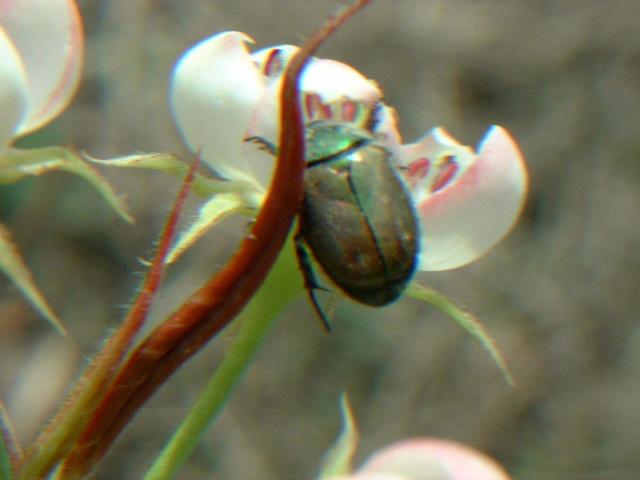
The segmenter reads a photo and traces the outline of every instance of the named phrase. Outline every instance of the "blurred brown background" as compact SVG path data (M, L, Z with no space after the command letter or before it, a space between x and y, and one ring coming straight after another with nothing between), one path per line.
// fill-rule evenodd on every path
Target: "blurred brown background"
M498 459L518 479L640 479L640 380L639 279L640 208L640 3L636 0L510 0L379 0L336 35L321 51L321 56L345 61L379 82L400 115L404 139L411 141L436 124L443 126L464 143L474 145L491 123L506 126L520 142L531 170L531 191L523 218L513 233L487 256L462 270L420 275L419 280L442 291L478 315L499 344L518 382L509 388L484 350L454 323L430 307L408 298L376 311L340 300L334 318L335 332L325 336L305 300L292 305L281 318L229 405L178 478L258 479L311 478L339 428L338 397L345 390L350 396L362 435L358 461L377 448L408 436L427 435L451 438L480 448ZM41 287L70 330L70 339L61 339L37 316L5 279L0 286L0 386L24 440L28 441L61 396L61 390L122 316L144 271L137 258L149 255L177 185L176 180L154 172L102 170L126 197L138 221L134 227L120 222L91 188L76 178L59 173L1 188L0 220L11 228ZM169 74L179 54L196 41L221 30L240 30L252 35L259 47L282 43L300 43L334 8L336 1L253 0L98 0L80 2L88 38L84 81L72 107L53 125L29 141L36 143L70 142L103 159L136 151L170 151L188 157L172 125L166 100ZM158 393L120 439L96 476L102 479L138 479L191 404L219 360L229 338L215 340ZM205 239L171 272L153 317L156 322L227 259L242 232L243 221L225 223Z

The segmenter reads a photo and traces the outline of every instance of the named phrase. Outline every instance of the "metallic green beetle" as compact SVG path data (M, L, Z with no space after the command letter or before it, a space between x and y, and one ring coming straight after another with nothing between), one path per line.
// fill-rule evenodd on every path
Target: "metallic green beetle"
M397 299L402 293L415 271L419 244L418 226L413 203L399 174L391 152L376 142L374 137L367 131L349 124L318 120L307 125L305 142L307 167L304 176L304 197L296 243L299 260L306 280L306 286L311 300L326 328L331 328L315 297L314 289L318 289L305 248L305 243L324 271L341 290L354 300L372 306L383 306Z

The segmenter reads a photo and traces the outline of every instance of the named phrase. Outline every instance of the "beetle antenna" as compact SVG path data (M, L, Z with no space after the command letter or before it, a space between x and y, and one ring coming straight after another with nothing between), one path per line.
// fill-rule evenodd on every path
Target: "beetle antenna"
M332 329L329 319L322 309L318 300L315 294L316 290L328 291L329 290L319 285L315 277L308 253L305 247L303 237L299 231L294 238L296 253L299 265L304 278L304 285L309 299L325 330L330 333Z

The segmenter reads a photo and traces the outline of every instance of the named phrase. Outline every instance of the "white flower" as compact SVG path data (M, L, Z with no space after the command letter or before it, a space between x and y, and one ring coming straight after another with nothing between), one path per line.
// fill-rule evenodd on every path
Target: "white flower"
M398 163L399 172L404 176L421 225L422 242L419 269L424 270L443 270L462 266L481 256L508 232L518 217L526 195L527 175L525 163L516 143L504 129L492 126L481 142L477 153L457 142L440 128L434 129L416 143L403 146L393 109L381 103L382 93L377 85L346 64L330 60L313 59L302 75L301 82L302 99L307 120L325 119L356 124L370 129L378 141L392 152ZM246 139L259 137L264 145L275 143L278 136L278 103L283 69L298 47L286 45L269 48L250 54L246 44L252 40L241 32L224 32L200 42L185 53L175 67L171 90L171 104L175 120L186 144L222 176L230 180L250 182L261 195L268 186L274 164L274 157Z
M510 480L509 475L492 459L484 454L465 445L456 442L434 438L417 438L402 441L386 447L376 452L359 468L352 474L333 478L330 480Z
M10 146L13 139L41 127L61 112L68 104L77 86L82 62L83 40L81 20L76 4L71 0L0 0L0 150Z

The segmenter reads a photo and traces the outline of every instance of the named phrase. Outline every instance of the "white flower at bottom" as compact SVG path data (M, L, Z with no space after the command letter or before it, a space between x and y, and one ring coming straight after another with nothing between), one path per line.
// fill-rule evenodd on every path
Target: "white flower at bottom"
M472 448L457 442L435 438L417 438L402 441L379 450L369 457L362 466L352 474L333 478L330 480L509 480L510 476L494 460L482 453Z

